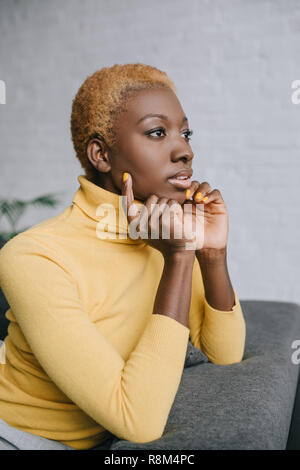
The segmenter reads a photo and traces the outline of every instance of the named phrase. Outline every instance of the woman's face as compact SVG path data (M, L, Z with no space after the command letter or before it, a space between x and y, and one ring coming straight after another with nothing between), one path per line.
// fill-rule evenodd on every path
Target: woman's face
M181 205L185 200L185 192L191 185L191 177L186 182L175 180L169 181L167 180L182 170L191 170L187 174L191 176L192 159L194 155L189 142L189 130L188 121L177 97L172 90L160 89L140 90L128 101L126 110L119 115L115 122L117 142L110 157L111 172L105 175L111 177L114 185L121 190L123 172L129 172L132 177L134 198L144 201L152 194L177 200ZM159 114L162 116L146 116L149 114Z

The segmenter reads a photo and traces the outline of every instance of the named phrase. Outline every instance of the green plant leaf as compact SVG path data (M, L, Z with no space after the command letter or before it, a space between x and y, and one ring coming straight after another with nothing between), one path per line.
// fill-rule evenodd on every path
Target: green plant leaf
M47 194L47 195L40 196L29 201L29 204L36 205L46 206L50 207L54 207L60 202L56 195Z
M17 221L24 211L25 208L27 204L25 201L17 200L1 200L0 202L0 206L1 214L6 216L9 220L10 224L14 227Z
M17 199L0 199L0 216L5 216L8 220L10 224L11 228L10 233L17 234L16 229L17 222L23 213L25 209L29 206L55 207L60 201L57 197L57 195L51 194L46 194L28 201L25 201Z

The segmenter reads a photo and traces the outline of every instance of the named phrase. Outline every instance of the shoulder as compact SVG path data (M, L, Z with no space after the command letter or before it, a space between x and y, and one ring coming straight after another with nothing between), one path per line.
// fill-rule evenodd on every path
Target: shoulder
M18 234L8 241L4 245L0 250L0 276L3 271L9 270L13 271L25 269L30 266L34 265L37 260L42 258L45 260L57 262L62 265L64 257L60 251L59 247L54 238L49 235L46 231L40 230L28 230Z
M21 232L4 244L0 250L0 261L5 258L7 259L13 258L22 254L27 254L50 253L59 255L58 243L57 242L59 235L63 230L64 224L70 213L71 207L69 205L63 212L58 215L45 220Z
M37 232L22 232L14 237L5 244L0 251L0 285L11 305L10 301L13 296L23 293L24 297L31 293L36 292L37 286L39 291L45 290L44 294L45 298L51 292L55 297L58 292L66 287L76 288L77 282L76 274L72 268L68 259L60 249L59 245L54 241ZM53 292L56 288L56 294Z

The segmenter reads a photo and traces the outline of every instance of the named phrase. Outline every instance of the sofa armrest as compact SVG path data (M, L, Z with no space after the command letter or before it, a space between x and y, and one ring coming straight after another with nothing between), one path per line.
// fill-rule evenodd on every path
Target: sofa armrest
M245 300L240 301L247 327L246 342L244 357L240 363L225 365L218 365L203 361L191 367L184 368L181 380L162 438L146 443L136 443L115 438L110 446L110 450L134 449L155 450L175 449L179 450L194 449L262 449L286 449L298 378L299 366L292 363L291 356L294 351L291 347L293 341L300 338L300 305L287 302Z

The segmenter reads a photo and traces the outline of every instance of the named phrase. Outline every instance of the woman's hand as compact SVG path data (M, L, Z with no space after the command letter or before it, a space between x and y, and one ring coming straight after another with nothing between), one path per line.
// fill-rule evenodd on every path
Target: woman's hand
M200 230L196 231L196 235L203 243L201 249L197 248L195 252L207 249L222 250L226 249L228 237L228 213L220 191L217 189L212 190L208 182L199 183L198 181L192 181L192 185L187 192L187 200L184 204L192 204L193 224L196 223L196 218L199 218L198 211L200 211L200 218L203 217L204 225L204 240L201 232L202 222L199 224ZM192 201L188 199L192 197Z
M125 205L124 209L129 223L129 234L132 234L132 230L138 232L141 237L151 246L161 252L165 257L170 254L179 252L183 254L195 256L195 248L190 245L193 241L194 235L191 229L190 220L184 219L182 207L176 200L170 199L164 197L160 198L154 194L150 195L140 209L134 202L134 196L132 186L132 179L130 174L126 172L127 178L122 184L122 196L125 196Z

